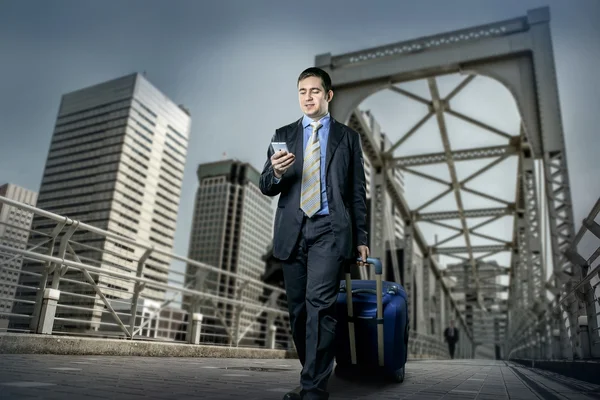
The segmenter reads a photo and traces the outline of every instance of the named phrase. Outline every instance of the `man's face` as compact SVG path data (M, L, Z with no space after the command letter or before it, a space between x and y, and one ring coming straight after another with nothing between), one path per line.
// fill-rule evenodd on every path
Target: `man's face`
M321 79L319 77L311 76L300 81L298 85L299 101L301 109L305 115L315 120L325 115L328 111L328 105L333 95L331 89L328 94L324 90Z

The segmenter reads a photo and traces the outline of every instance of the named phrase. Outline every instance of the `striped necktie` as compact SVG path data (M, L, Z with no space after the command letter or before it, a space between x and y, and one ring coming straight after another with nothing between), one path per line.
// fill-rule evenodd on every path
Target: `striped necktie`
M321 190L320 179L321 175L320 170L321 153L319 140L317 134L318 130L322 125L317 122L311 123L313 130L305 151L303 166L301 201L301 208L309 218L321 209Z

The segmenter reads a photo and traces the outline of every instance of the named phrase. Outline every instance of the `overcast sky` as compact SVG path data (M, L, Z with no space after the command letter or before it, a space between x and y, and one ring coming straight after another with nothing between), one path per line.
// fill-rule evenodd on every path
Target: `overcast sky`
M407 1L307 0L302 2L273 0L169 1L0 1L0 182L10 182L38 191L62 94L131 73L145 71L148 79L175 102L185 104L191 112L192 124L174 252L186 256L196 184L196 165L222 158L222 154L250 162L259 170L264 162L267 145L275 129L300 117L295 85L298 74L313 63L316 54L329 52L337 54L526 15L528 9L549 5L560 97L568 158L576 228L600 195L597 154L600 149L600 88L596 66L600 65L600 27L594 25L600 15L600 0L481 0ZM501 125L514 135L519 131L514 103L503 87L490 80L478 78L456 99L457 107L472 116ZM381 93L365 101L361 108L370 108L392 139L398 138L424 113L396 95ZM514 200L514 167L508 164L473 187ZM458 121L448 121L452 144L496 144L494 136L469 130ZM439 134L432 124L399 150L399 154L440 149ZM412 207L440 192L407 178L407 197ZM458 79L450 77L439 80L446 93ZM427 87L421 82L405 85L417 92ZM447 175L445 168L438 168L439 176ZM437 208L446 209L447 205L441 201Z

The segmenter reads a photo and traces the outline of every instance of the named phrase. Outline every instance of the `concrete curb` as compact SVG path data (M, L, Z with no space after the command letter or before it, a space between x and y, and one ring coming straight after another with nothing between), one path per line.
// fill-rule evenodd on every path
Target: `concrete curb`
M273 350L257 348L239 348L220 346L196 345L162 342L135 341L114 339L75 337L51 335L8 333L0 333L0 354L42 354L65 355L100 355L123 356L164 357L191 357L224 358L282 359L290 359L297 358L296 353L283 350Z

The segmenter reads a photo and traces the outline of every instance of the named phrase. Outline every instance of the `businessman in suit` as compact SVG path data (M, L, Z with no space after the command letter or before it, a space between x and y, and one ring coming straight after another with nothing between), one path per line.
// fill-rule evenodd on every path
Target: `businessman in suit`
M276 130L271 142L286 142L289 152L275 151L269 146L267 157L260 179L260 190L267 196L280 195L274 225L273 256L282 261L291 328L302 369L299 387L283 397L288 400L328 399L327 383L333 367L335 331L336 327L335 304L345 266L359 255L364 262L369 255L367 244L366 195L364 164L359 134L331 117L328 108L333 95L331 79L326 72L318 68L308 68L299 75L297 86L300 106L304 116L298 120Z

